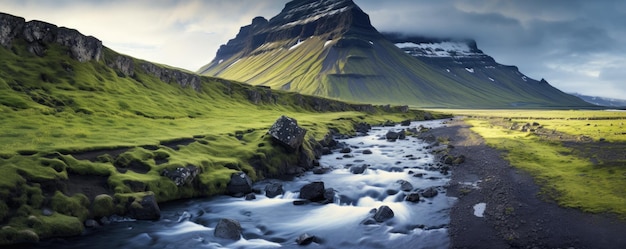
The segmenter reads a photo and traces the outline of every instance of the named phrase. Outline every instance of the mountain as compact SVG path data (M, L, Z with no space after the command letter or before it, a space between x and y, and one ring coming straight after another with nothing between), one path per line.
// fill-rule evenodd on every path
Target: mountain
M571 93L572 95L580 98L589 103L600 106L610 107L615 108L626 109L626 100L624 99L606 98L604 97L590 96L577 93Z
M268 20L262 17L254 17L251 24L241 28L236 37L220 47L212 61L200 69L198 73L246 82L250 84L356 102L405 104L420 107L490 108L591 107L588 103L558 90L543 80L537 81L525 76L514 67L500 65L477 48L475 42L451 41L400 36L395 34L381 34L371 24L368 16L352 0L297 0L287 3L278 15Z

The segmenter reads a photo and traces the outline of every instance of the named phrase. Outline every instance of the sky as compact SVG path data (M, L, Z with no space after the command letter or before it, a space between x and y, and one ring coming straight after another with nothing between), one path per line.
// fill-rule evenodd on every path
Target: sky
M565 92L575 92L588 95L626 99L626 25L626 1L613 0L446 0L352 0L369 14L373 26L380 31L392 31L427 36L475 39L480 49L501 64L518 66L520 72L534 79L544 78L552 85ZM86 35L90 35L102 40L104 45L118 52L142 59L195 71L212 60L220 45L235 37L240 27L250 24L253 17L263 16L268 19L278 14L289 0L64 0L0 0L0 11L32 20L41 20L57 25L76 29Z

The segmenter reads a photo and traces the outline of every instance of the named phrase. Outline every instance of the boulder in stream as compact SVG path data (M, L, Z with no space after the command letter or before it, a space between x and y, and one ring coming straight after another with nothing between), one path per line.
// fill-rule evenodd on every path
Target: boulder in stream
M284 194L283 185L280 183L271 183L265 186L265 195L269 198L273 198L279 195Z
M360 165L354 165L350 167L350 172L354 174L363 174L368 167L368 165L366 164L362 164Z
M238 196L240 197L252 192L252 180L243 172L236 172L231 175L231 178L227 186L227 190L229 194L234 196Z
M436 196L437 194L438 196L438 192L433 186L422 191L422 196L426 198L431 198Z
M299 198L307 200L316 202L317 201L321 201L325 200L325 189L324 182L318 181L314 182L304 185L300 190Z
M385 205L384 205L377 209L377 210L373 217L374 219L375 220L380 223L390 219L394 217L394 213L392 210L392 209Z
M242 228L240 224L237 220L229 219L220 219L214 231L214 235L215 237L227 239L232 240L239 240L242 232Z

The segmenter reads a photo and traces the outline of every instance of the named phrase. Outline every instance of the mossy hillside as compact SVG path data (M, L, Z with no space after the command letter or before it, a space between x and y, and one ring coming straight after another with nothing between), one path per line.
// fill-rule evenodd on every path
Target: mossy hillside
M256 180L283 172L288 163L297 162L294 155L286 154L279 145L272 144L265 132L281 114L296 118L308 131L302 153L312 156L313 141L321 140L330 130L346 133L353 132L353 125L358 122L379 123L389 120L423 119L422 111L386 112L387 108L375 107L368 112L347 111L346 104L313 98L293 93L278 92L214 78L202 77L199 90L182 87L175 82L163 82L137 67L131 77L106 66L107 61L119 54L105 48L104 60L80 63L68 57L63 47L50 45L45 56L39 57L26 52L23 44L16 40L12 49L0 49L0 94L2 98L0 121L0 225L7 227L0 232L0 244L58 236L76 235L82 231L82 220L114 214L124 215L128 206L136 205L146 194L153 194L159 202L183 198L221 194L234 171L244 171ZM194 182L177 187L172 180L162 175L163 170L189 166L199 167L200 173ZM46 208L54 211L51 216L44 216L41 210ZM319 112L325 104L332 112ZM81 194L76 185L83 187L89 191ZM85 179L95 179L92 186ZM260 163L250 164L256 157ZM136 66L143 62L133 59Z
M531 173L542 187L542 194L547 198L556 200L560 205L576 208L590 212L606 212L616 214L622 217L626 217L626 210L623 205L626 201L626 196L624 190L626 186L626 162L614 156L589 155L585 148L592 146L598 142L597 130L612 129L610 123L621 122L625 117L623 113L588 111L559 112L549 111L534 112L535 119L529 123L538 122L544 127L539 130L548 129L555 132L556 136L544 136L542 132L528 132L509 128L516 123L527 123L531 117L527 116L530 112L514 114L496 111L491 113L484 111L469 112L464 114L481 112L482 118L475 117L468 121L473 127L472 129L482 136L489 145L502 150L506 158L514 166ZM608 139L603 141L601 150L619 154L624 151L623 135L610 132L600 134ZM579 141L572 145L565 146L561 139L569 135L591 137L594 141ZM586 130L571 127L580 127L580 122L588 123L581 127L594 127L595 129ZM593 120L577 120L583 117L593 118ZM522 115L525 119L514 119L517 115ZM597 120L606 114L605 119Z
M585 102L563 93L549 85L532 80L523 80L521 74L512 67L500 66L488 69L475 68L475 73L471 73L461 66L449 69L435 63L429 63L408 55L386 39L375 39L356 36L344 37L331 41L325 40L326 36L313 36L300 41L299 45L293 46L297 42L294 38L263 45L250 53L242 51L219 63L213 62L199 70L204 74L280 89L355 102L404 104L418 107L477 108L559 108L575 106L593 107ZM349 40L362 45L348 45L342 40Z

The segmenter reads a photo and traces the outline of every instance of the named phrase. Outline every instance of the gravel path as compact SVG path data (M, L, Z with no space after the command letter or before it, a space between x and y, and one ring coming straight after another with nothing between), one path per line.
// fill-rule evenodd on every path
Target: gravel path
M605 215L596 215L582 212L577 210L559 207L556 203L543 199L539 194L539 188L528 174L512 167L500 157L500 152L486 145L481 137L469 130L469 126L459 120L453 120L446 127L429 130L425 135L433 135L437 137L448 137L453 148L449 154L466 156L465 163L452 167L452 177L447 194L459 198L451 212L450 235L453 248L595 248L626 248L626 221ZM486 208L482 217L475 216L474 206L480 203L486 203Z

